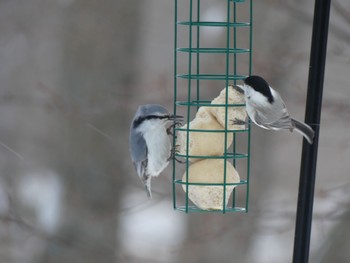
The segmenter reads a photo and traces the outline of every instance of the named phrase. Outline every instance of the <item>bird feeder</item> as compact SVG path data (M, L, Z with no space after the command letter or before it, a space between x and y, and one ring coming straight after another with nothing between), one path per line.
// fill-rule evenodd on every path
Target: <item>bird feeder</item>
M250 165L250 125L233 125L232 115L244 111L245 107L244 101L236 91L230 87L251 74L252 66L252 0L225 0L215 2L224 5L225 13L223 17L212 18L208 19L208 8L213 6L212 1L204 0L175 0L174 80L174 114L184 115L184 123L182 127L175 126L173 143L177 148L175 158L183 161L183 164L173 161L173 201L174 209L185 212L248 212ZM213 94L217 94L215 99L207 99L207 88ZM207 41L220 36L221 41ZM215 69L211 69L209 64L218 65Z

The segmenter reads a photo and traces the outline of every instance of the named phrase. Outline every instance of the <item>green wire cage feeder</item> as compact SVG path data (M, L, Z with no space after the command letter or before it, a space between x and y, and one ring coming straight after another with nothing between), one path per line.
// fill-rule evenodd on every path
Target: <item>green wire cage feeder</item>
M230 85L235 85L252 73L252 0L219 0L214 3L210 0L175 0L174 81L174 113L185 116L183 126L174 128L175 135L173 143L177 148L175 155L176 159L181 159L183 164L173 161L173 201L174 209L186 212L248 212L250 165L250 125L233 126L232 117L236 112L245 114L244 101ZM225 11L223 17L208 19L208 11L215 5L221 5ZM216 94L220 96L213 100L213 94Z

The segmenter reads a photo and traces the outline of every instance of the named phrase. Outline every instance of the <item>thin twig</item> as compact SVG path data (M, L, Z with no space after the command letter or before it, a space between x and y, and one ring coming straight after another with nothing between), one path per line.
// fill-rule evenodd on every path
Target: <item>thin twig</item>
M18 157L18 158L23 160L24 158L21 154L16 151L4 143L0 141L0 145L4 147L6 149L13 154Z

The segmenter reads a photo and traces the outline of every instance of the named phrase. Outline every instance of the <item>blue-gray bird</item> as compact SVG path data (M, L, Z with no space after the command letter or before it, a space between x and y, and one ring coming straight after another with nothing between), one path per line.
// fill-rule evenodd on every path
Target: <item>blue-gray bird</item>
M177 124L182 117L170 114L167 109L159 105L153 104L147 104L139 107L133 119L130 129L130 135L129 140L131 156L134 165L138 175L144 184L149 200L151 197L151 178L159 175L167 166L174 153L169 135L170 133L170 127Z

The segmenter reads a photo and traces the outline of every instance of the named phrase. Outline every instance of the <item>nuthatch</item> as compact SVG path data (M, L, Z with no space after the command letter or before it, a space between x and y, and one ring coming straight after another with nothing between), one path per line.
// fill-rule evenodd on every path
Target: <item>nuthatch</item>
M138 175L141 179L145 186L149 200L151 197L151 177L156 177L166 168L171 158L173 158L175 148L172 148L169 136L170 132L171 122L176 125L182 117L170 114L167 109L159 105L151 104L147 104L139 107L135 115L130 128L130 135L129 140L131 156L134 165Z

